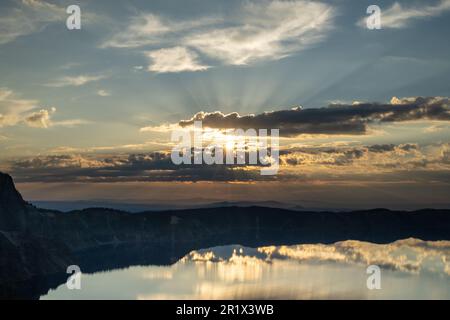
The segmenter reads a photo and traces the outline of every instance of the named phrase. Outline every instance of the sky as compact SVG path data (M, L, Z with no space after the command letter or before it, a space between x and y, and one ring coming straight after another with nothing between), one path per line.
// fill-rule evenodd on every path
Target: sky
M278 201L310 207L331 208L358 208L387 207L396 208L449 207L450 159L449 135L450 49L450 0L416 1L233 1L206 0L176 1L79 1L3 0L0 7L0 170L12 174L26 199L63 201L104 199L113 201L186 203L216 201ZM176 166L170 160L171 130L190 128L194 120L201 120L205 126L218 134L230 128L276 128L280 130L280 170L276 176L261 176L258 168L247 166ZM76 4L81 8L81 30L68 30L66 7ZM374 4L381 8L381 29L369 30L366 24L368 6Z

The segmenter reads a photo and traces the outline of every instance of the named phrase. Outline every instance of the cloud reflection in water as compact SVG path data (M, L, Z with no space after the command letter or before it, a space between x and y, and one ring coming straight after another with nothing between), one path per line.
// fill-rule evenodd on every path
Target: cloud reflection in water
M248 248L236 245L206 249L191 252L173 266L158 266L132 267L127 269L84 276L83 288L80 292L68 291L64 285L49 293L44 299L93 299L97 298L144 299L431 299L450 299L450 241L429 242L413 239L407 239L388 244L381 245L357 241L344 241L329 245L320 244L253 248ZM366 286L367 275L366 271L367 265L378 264L382 270L382 290L368 290Z

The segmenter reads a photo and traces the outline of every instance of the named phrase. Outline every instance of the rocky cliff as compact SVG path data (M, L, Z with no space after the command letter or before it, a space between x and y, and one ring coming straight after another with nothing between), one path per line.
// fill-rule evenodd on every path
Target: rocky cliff
M72 254L63 241L52 239L41 233L36 231L48 218L48 214L41 212L26 202L16 189L12 179L9 175L0 173L0 297L14 297L18 294L17 290L21 287L21 282L45 275L49 275L64 272L68 266L74 261Z
M26 208L28 204L24 201L22 197L15 187L12 179L9 175L0 173L0 230L9 231L14 231L23 230L26 226L26 212L27 212Z

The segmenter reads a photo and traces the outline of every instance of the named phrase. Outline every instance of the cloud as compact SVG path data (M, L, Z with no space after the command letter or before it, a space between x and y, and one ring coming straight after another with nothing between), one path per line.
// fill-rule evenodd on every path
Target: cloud
M110 47L117 48L135 48L156 43L162 40L161 36L169 32L171 28L160 20L162 19L152 14L140 14L132 18L130 23L124 31L117 33L101 45L102 48L106 48Z
M64 21L66 16L65 9L56 5L44 1L36 0L22 0L15 3L17 4L14 8L6 9L0 17L0 45L10 42L21 36L25 36L43 30L44 27L50 23L58 21Z
M262 60L275 60L283 58L309 47L317 42L321 41L331 26L332 19L335 13L330 5L314 1L263 1L259 2L248 2L243 5L232 27L221 27L188 35L186 43L209 56L220 60L227 64L236 65L243 65Z
M431 120L450 121L450 100L445 97L415 97L401 99L393 98L391 102L386 104L376 103L368 103L333 105L328 107L305 109L298 107L287 110L273 111L255 115L240 115L236 113L224 114L220 112L199 112L190 119L180 121L179 126L184 127L193 125L194 121L202 121L203 126L218 129L236 128L247 129L251 128L258 129L280 129L280 136L296 136L302 134L339 134L362 135L368 133L368 124L422 120Z
M328 166L333 170L332 166L349 166L351 170L355 173L356 169L361 169L361 172L365 172L381 171L395 167L400 170L408 168L413 169L442 164L446 163L445 156L440 152L436 152L431 146L420 146L416 144L408 143L399 145L391 144L378 144L367 146L343 147L325 147L317 146L284 149L280 153L280 162L285 165L292 166L302 166L302 168L310 167L313 169L319 166ZM447 144L438 145L439 150L446 150Z
M436 3L430 4L418 5L406 7L397 2L393 4L390 8L386 10L382 10L381 15L381 22L382 28L404 28L408 26L412 21L419 19L424 19L433 17L441 15L444 11L450 10L450 0L441 0ZM360 20L358 24L363 27L367 26L366 25L366 18Z
M25 118L24 121L29 127L39 128L60 127L66 127L70 128L75 127L81 125L88 124L91 122L81 119L75 119L55 121L51 119L53 114L57 111L54 107L49 110L43 109L32 113Z
M38 128L48 128L50 125L50 120L51 114L55 112L57 110L53 107L50 111L43 109L39 111L33 113L29 115L25 118L25 122L26 122L28 126Z
M163 125L153 126L148 126L141 128L140 127L140 132L149 132L164 133L171 132L171 131L179 129L179 126L176 124L161 124Z
M106 76L102 75L81 75L79 76L72 76L64 77L59 79L54 82L46 84L46 86L50 87L54 87L58 88L59 87L74 86L79 87L77 86L82 86L88 83L92 82L99 81L106 78Z
M118 33L104 43L101 47L132 48L150 46L154 48L151 58L158 61L151 64L148 70L158 72L175 72L207 70L204 64L197 61L199 53L210 59L226 65L245 65L264 60L278 60L310 47L322 40L332 28L333 19L336 13L331 5L316 1L270 1L264 0L256 2L246 2L234 8L231 13L224 17L200 18L184 21L175 21L152 14L141 14L133 18L126 30ZM172 62L177 66L171 68Z
M429 134L432 133L440 132L442 131L450 128L449 125L438 124L434 124L424 129L424 132Z
M53 127L62 127L71 128L82 125L91 124L92 122L87 120L81 119L70 119L68 120L63 120L55 121L51 121L50 124Z
M23 160L13 161L8 169L20 182L42 181L40 182L73 181L106 182L131 181L247 181L257 179L260 174L259 170L252 171L238 168L237 166L218 165L214 166L202 165L174 165L168 152L151 152L153 153L104 156L94 155L57 155L41 156Z
M177 33L184 33L199 29L219 23L223 22L223 19L210 17L191 20L171 21L173 20L163 18L151 13L140 13L140 14L132 18L128 26L122 31L114 35L100 46L104 48L112 47L115 48L137 48L145 46L170 42L174 42L182 36Z
M184 47L174 47L172 48L162 49L154 51L147 52L147 57L150 58L151 62L150 66L148 68L149 71L160 73L168 73L188 71L200 71L207 70L210 66L203 65L198 62L198 55L194 52Z
M34 100L29 100L21 98L11 90L7 88L0 88L0 127L11 126L15 125L24 120L25 116L26 118L32 110L37 108L38 101Z
M56 112L56 108L45 108L37 106L39 101L23 99L11 90L6 88L0 88L0 127L14 126L22 123L34 128L47 128L57 126L71 127L88 123L88 121L80 119L73 119L57 121L52 121L52 115Z
M111 95L112 94L108 91L101 89L103 90L98 90L97 93L97 95L103 97L107 97Z
M280 170L277 176L261 176L259 166L233 165L176 165L172 163L169 151L123 154L112 154L78 153L59 154L12 160L9 164L7 170L14 175L17 180L23 182L55 182L59 181L112 182L139 181L188 181L192 182L203 181L249 182L262 181L299 181L318 180L331 182L354 181L366 181L370 177L370 182L409 181L421 182L439 181L448 182L450 167L450 147L448 143L440 144L422 145L412 144L357 146L351 147L316 147L288 148L280 151ZM64 148L59 152L70 152L70 149Z

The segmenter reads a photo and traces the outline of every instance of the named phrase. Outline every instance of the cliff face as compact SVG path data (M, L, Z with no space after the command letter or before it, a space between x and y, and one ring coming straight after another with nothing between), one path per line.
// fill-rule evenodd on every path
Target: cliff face
M49 275L64 272L73 260L70 250L65 246L64 242L50 238L40 232L40 225L45 224L44 221L48 219L48 215L42 213L24 201L22 197L15 187L12 178L8 175L0 173L0 298L15 298L17 288L20 287L20 283L38 276Z
M10 206L18 205L16 206L22 206L26 204L21 195L16 189L13 180L11 176L0 172L0 206L7 204Z
M0 230L7 231L17 231L24 230L26 227L27 218L26 220L27 211L26 209L27 203L23 199L19 192L15 188L12 178L8 175L0 172Z
M71 263L71 255L69 250L61 243L55 242L48 239L27 234L12 232L6 232L0 231L0 250L1 254L0 267L0 285L5 282L19 282L37 276L54 274L64 272ZM6 274L8 277L1 277Z

